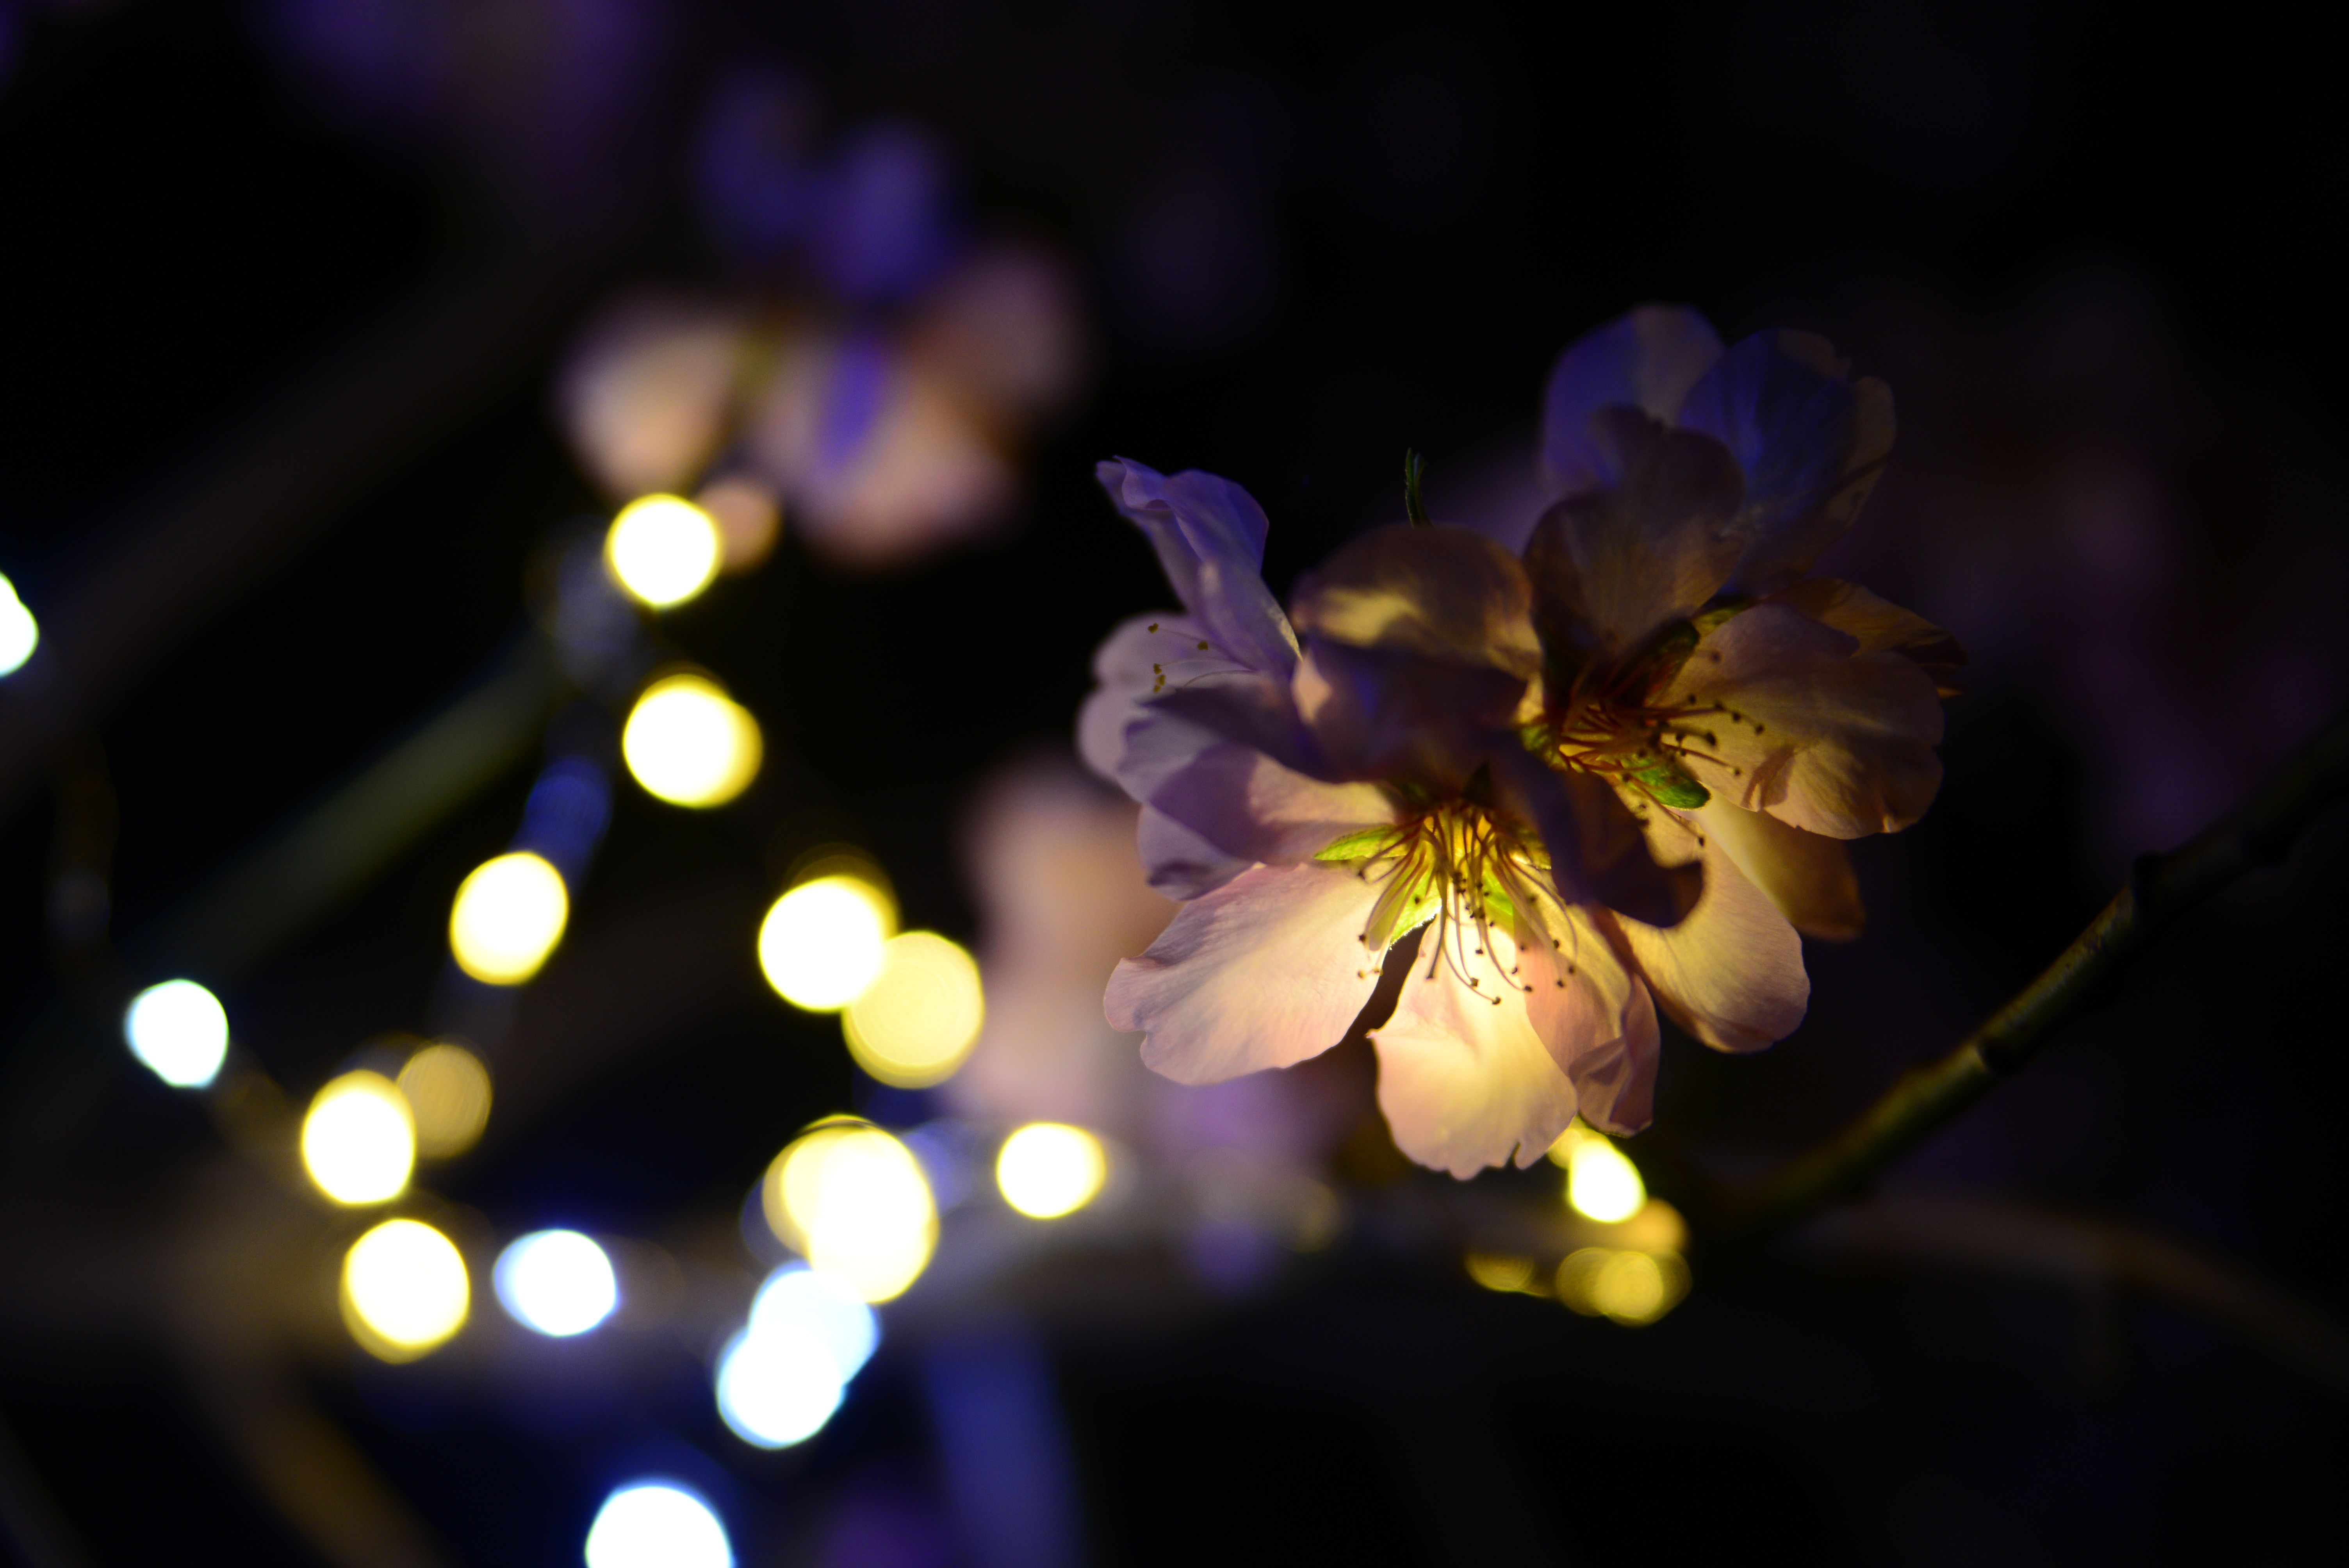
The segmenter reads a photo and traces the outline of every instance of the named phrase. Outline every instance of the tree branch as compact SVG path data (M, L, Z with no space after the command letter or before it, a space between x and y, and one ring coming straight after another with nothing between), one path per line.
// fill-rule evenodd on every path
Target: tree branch
M2181 848L2167 855L2140 857L2116 895L2051 965L1948 1055L1908 1071L1860 1118L1726 1206L1727 1229L1746 1233L1780 1229L1827 1202L1851 1195L1878 1171L1968 1109L1999 1081L2020 1071L2056 1033L2099 1003L2129 963L2157 933L2251 870L2279 861L2308 822L2349 791L2349 712L2321 729L2257 794Z
M1998 1201L1955 1197L1889 1199L1827 1216L1805 1231L1797 1245L1817 1255L1939 1265L2052 1280L2087 1294L2119 1286L2202 1316L2236 1332L2280 1362L2340 1394L2349 1394L2349 1333L2292 1295L2217 1256L2147 1230L2078 1214L2065 1214Z

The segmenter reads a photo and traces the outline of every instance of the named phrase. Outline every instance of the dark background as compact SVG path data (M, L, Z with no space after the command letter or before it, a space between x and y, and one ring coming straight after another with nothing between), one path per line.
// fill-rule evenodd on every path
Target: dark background
M0 564L36 611L64 601L120 658L72 702L0 688L0 1039L9 1109L0 1401L24 1491L97 1563L318 1561L227 1457L142 1294L222 1145L202 1113L146 1078L101 1022L149 938L212 877L469 681L523 624L526 569L548 528L602 505L549 422L549 377L569 326L630 282L734 282L681 177L695 105L730 63L787 60L839 121L908 117L952 150L968 211L1061 249L1083 278L1096 353L1088 392L1031 449L1018 531L889 577L846 576L796 548L674 618L667 633L761 715L779 758L750 800L712 819L662 810L627 789L564 954L522 1006L523 1047L595 1024L604 1054L520 1111L441 1185L503 1233L559 1221L647 1234L719 1224L791 1130L859 1096L827 1023L775 1006L741 939L814 821L848 821L893 873L910 923L975 934L955 845L961 799L991 765L1067 731L1099 635L1166 593L1090 480L1105 454L1230 474L1267 505L1275 590L1355 528L1393 516L1402 448L1429 452L1438 502L1528 449L1542 375L1568 338L1645 298L1694 303L1730 337L1779 324L1816 329L1899 397L1901 444L1857 532L1824 562L1951 627L1976 657L1944 746L1949 782L1925 823L1857 851L1874 925L1855 946L1811 950L1811 1019L1766 1057L1730 1061L1672 1040L1654 1140L1714 1175L1745 1176L1826 1132L2010 994L2081 927L2138 851L2172 846L2259 780L2344 695L2336 145L2320 52L2243 16L2076 6L1553 8L1537 18L1429 7L502 5L533 26L635 15L639 44L573 79L523 38L474 99L401 119L303 64L274 7L126 1L1 8ZM1672 1317L1638 1333L1469 1287L1449 1265L1348 1243L1241 1301L1215 1301L1150 1261L1042 1290L1033 1315L1077 1459L1084 1541L1099 1563L1541 1561L1776 1548L1827 1563L2313 1557L2343 1433L2340 1393L2177 1307L1992 1270L1855 1268L1803 1247L1719 1261ZM2153 1226L2323 1305L2349 1297L2338 1234L2337 821L2172 934L2115 1004L1893 1179ZM699 1469L748 1562L965 1563L915 1361L884 1352L835 1425L803 1451L756 1456L718 1428L698 1364L679 1350L566 1417L316 1354L304 1383L460 1563L569 1562L602 1491L645 1463ZM224 995L241 1042L278 1081L307 1089L371 1035L426 1027L451 885L507 838L529 779L518 766ZM98 801L112 800L110 954L67 950L44 912ZM518 270L440 368L370 379L432 303L496 265ZM179 609L143 621L148 527L197 493L222 499ZM298 421L323 407L400 434L340 447Z

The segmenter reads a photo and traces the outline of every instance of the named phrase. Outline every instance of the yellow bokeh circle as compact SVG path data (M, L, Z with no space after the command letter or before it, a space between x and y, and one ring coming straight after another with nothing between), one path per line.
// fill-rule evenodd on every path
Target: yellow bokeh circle
M605 557L615 578L632 595L652 608L669 608L697 596L717 574L723 554L723 537L715 521L699 506L675 495L656 494L640 497L621 510L606 535Z
M451 1242L430 1225L398 1218L375 1226L357 1240L345 1257L338 1296L346 1324L360 1345L382 1360L398 1362L420 1357L453 1336L464 1323L470 1308L470 1284L463 1260Z
M887 1132L858 1119L841 1118L819 1123L787 1147L770 1166L761 1191L765 1218L779 1238L806 1257L812 1267L858 1298L874 1303L890 1300L908 1288L926 1267L936 1237L936 1209L926 1177L909 1148Z
M526 851L498 855L473 871L460 886L452 908L450 932L452 953L460 968L474 979L494 985L519 985L535 974L559 942L567 921L568 897L560 873L545 859Z
M895 911L888 892L862 877L845 872L819 876L792 888L771 906L760 927L757 952L761 969L771 986L792 1005L812 1011L834 1011L854 1000L880 972L885 944L895 933Z
M670 803L697 808L715 807L735 799L757 776L764 747L758 722L715 682L696 673L678 673L653 682L636 701L622 732L622 752L630 773L647 791Z
M910 932L893 937L882 946L877 971L843 1013L843 1032L854 1059L873 1078L897 1088L925 1088L945 1080L959 1068L977 1041L985 1015L979 966L967 951L948 939L929 932Z
M1018 1212L1038 1219L1058 1218L1081 1209L1098 1194L1107 1176L1107 1158L1100 1140L1081 1128L1054 1123L1033 1123L1019 1129L1004 1142L996 1165L997 1182L1007 1202Z
M321 1191L337 1203L355 1206L387 1202L405 1191L416 1159L417 1140L409 1102L395 1083L372 1071L355 1071L335 1078L319 1090L304 1116L299 1148L305 1170Z

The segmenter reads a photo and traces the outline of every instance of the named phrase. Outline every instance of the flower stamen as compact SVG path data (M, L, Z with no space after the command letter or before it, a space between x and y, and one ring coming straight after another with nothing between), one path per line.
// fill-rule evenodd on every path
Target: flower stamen
M1382 886L1361 936L1366 947L1381 951L1402 935L1431 922L1437 926L1426 979L1447 968L1478 995L1497 1006L1506 991L1531 993L1513 955L1506 962L1495 931L1497 914L1533 913L1544 861L1537 840L1495 819L1486 808L1471 800L1456 799L1429 805L1397 823L1345 835L1319 852L1317 860L1353 863L1357 876Z

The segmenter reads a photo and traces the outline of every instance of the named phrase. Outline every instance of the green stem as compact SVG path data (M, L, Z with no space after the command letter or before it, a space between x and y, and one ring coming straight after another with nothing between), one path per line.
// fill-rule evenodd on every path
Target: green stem
M1853 1122L1726 1206L1729 1229L1748 1233L1787 1226L1826 1204L1854 1194L1873 1176L1972 1105L2000 1081L2022 1070L2055 1034L2098 1004L2129 963L2158 931L2255 867L2278 862L2311 820L2349 791L2349 712L2321 729L2257 794L2181 848L2166 855L2140 857L2116 895L2051 965L1948 1055L1911 1069Z
M1424 458L1414 449L1407 449L1403 464L1407 519L1414 526L1432 526L1432 519L1424 504L1422 490L1424 465Z

